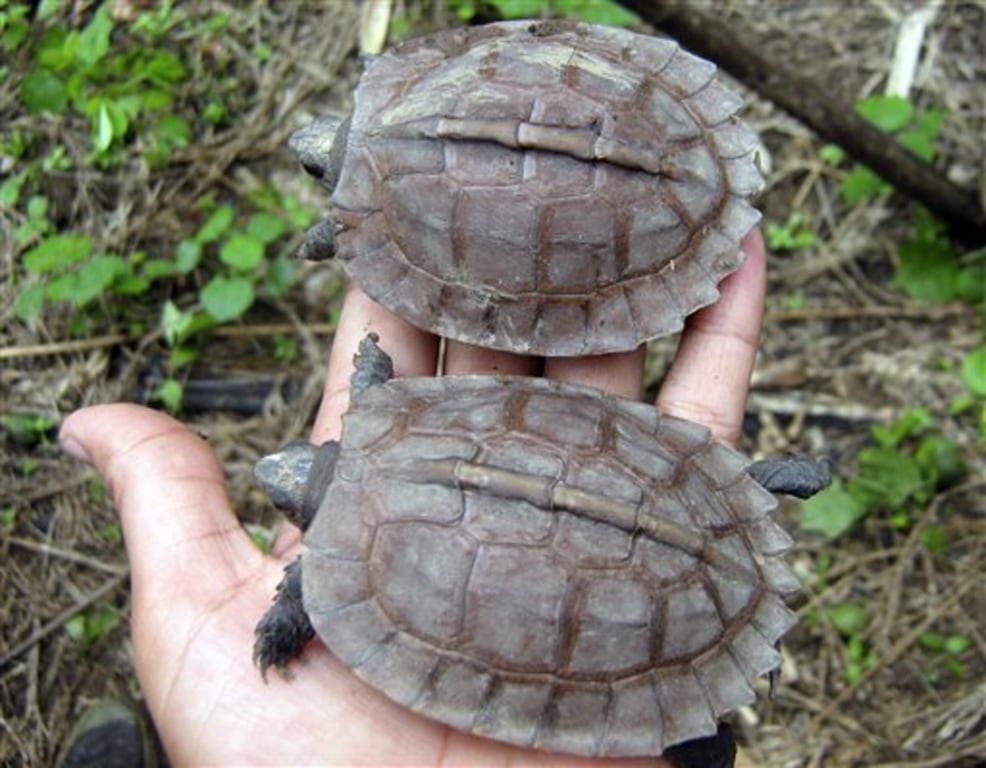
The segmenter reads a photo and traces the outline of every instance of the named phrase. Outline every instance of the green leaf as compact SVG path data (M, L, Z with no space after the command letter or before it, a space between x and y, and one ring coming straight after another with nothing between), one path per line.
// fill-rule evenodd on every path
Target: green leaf
M191 141L192 133L191 127L185 119L179 116L171 114L165 114L160 117L154 127L154 134L158 142L164 150L169 152L174 149L187 147Z
M477 8L475 0L452 0L449 7L454 10L456 17L459 21L464 23L469 21L477 14Z
M152 400L163 404L168 412L174 414L180 410L184 392L182 384L173 378L169 378L164 381L152 392L151 397Z
M197 360L199 356L199 349L194 346L176 346L170 351L168 362L169 369L176 370L191 364Z
M109 112L105 103L101 103L97 115L94 121L92 141L94 147L97 152L102 153L106 152L111 146L114 136L113 124Z
M839 146L834 144L827 144L819 149L819 159L823 162L831 166L838 166L845 160L846 154L844 150Z
M899 141L906 147L923 159L929 162L934 159L936 152L935 144L946 116L945 110L937 109L919 111L912 126L901 132L898 136Z
M58 72L71 73L77 70L76 52L78 44L78 33L69 31L63 25L57 24L45 31L36 58L36 63L42 68Z
M278 257L271 262L266 278L265 287L272 296L279 297L284 296L294 283L296 278L296 269L294 260L282 257Z
M264 244L260 241L247 234L237 232L224 242L220 250L220 259L226 264L235 270L243 272L251 271L258 266L263 259L264 253Z
M866 628L869 623L870 618L865 608L860 604L849 602L842 602L828 607L827 612L830 620L838 632L846 638L860 635Z
M127 271L116 276L110 288L111 292L123 295L141 295L147 292L150 286L150 281L145 277L136 275L131 272Z
M246 228L246 232L255 239L266 245L282 236L286 230L286 223L279 217L269 213L261 212L253 215L249 218Z
M868 509L882 508L893 511L902 507L910 499L923 499L929 489L921 467L915 459L895 449L883 448L868 448L859 453L859 470L857 476L848 482L847 490Z
M639 18L634 14L611 0L555 0L555 5L557 12L568 17L574 17L588 23L614 26L631 27L639 24Z
M873 438L882 448L894 448L907 438L925 431L933 425L934 421L932 415L924 408L910 408L903 412L897 420L889 428L879 424L872 426L870 431Z
M31 72L25 76L21 82L20 91L21 98L30 111L36 113L46 112L59 113L63 111L68 101L68 95L63 81L47 70L39 69Z
M16 316L23 321L30 321L35 319L40 316L43 308L45 293L45 286L40 283L33 283L24 287L17 296L14 303L14 311Z
M0 185L0 205L12 207L17 204L23 185L27 178L27 172L25 171L8 178Z
M0 45L7 53L12 53L19 49L30 33L30 24L28 20L22 17L29 11L26 6L15 7L11 11L7 20L6 28L0 22L0 29L2 33L0 37ZM23 11L16 18L14 14L19 10ZM0 12L0 18L4 14Z
M804 502L801 508L801 526L804 530L819 533L830 539L835 539L849 531L867 512L866 508L845 489L840 478L835 478L830 486Z
M971 351L962 361L962 378L968 388L977 396L986 397L986 344Z
M972 643L970 639L963 635L951 635L945 640L944 649L947 653L953 656L960 655L971 647Z
M872 171L864 166L857 165L850 170L843 179L840 185L840 193L843 199L847 204L852 205L862 200L892 191L892 187Z
M923 531L922 540L923 546L930 552L939 554L945 552L949 543L949 537L947 531L943 526L935 525L930 525Z
M160 50L145 64L142 73L163 85L172 85L180 82L186 77L186 69L179 56L170 51Z
M186 240L179 241L176 251L176 265L179 272L187 275L197 267L201 259L202 248L200 244L197 240Z
M45 441L49 433L53 431L57 424L51 417L43 414L27 412L10 412L0 414L0 424L10 437L22 444L29 444L34 445Z
M225 204L216 208L198 231L195 238L198 243L205 244L217 240L229 229L233 222L235 217L235 211L232 205Z
M166 259L148 259L142 266L141 271L141 275L149 280L153 280L173 277L180 273L176 262Z
M495 7L499 15L503 19L532 18L540 16L542 10L544 5L544 0L491 0L491 4Z
M160 325L166 341L169 346L174 346L180 339L184 338L187 329L192 319L192 315L181 310L172 301L168 300L163 304Z
M894 282L911 297L922 301L941 302L952 300L957 294L960 274L955 254L947 240L939 239L932 239L917 238L901 243L898 252L899 263Z
M86 262L79 271L76 292L71 299L76 306L83 306L99 296L111 285L116 277L127 270L127 264L120 256L105 255L96 257Z
M77 292L79 279L77 272L71 272L59 275L49 280L46 286L46 298L52 301L71 301Z
M223 276L215 276L203 288L200 296L204 309L218 322L228 322L241 316L251 305L254 299L254 290L250 280L243 278L227 278Z
M93 246L91 238L81 235L55 235L46 239L24 255L24 267L28 272L37 273L45 273L60 269L87 258L92 252Z
M76 53L78 61L86 67L90 67L100 61L106 54L109 49L113 23L110 13L109 2L101 4L90 22L79 35Z
M946 639L943 635L937 632L929 630L921 634L918 638L919 644L926 650L933 653L941 653L945 648Z
M907 99L899 96L871 96L856 103L855 109L858 114L885 132L896 132L905 127L912 119L914 115L914 107Z
M953 441L941 435L929 435L922 439L915 452L915 458L925 471L925 475L933 488L951 484L965 476L967 470L960 447Z

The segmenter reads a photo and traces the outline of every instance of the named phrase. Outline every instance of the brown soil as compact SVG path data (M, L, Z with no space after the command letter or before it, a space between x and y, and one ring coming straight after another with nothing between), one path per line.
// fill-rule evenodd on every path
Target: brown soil
M768 222L783 223L794 210L803 214L817 241L809 247L775 254L771 260L767 322L748 412L750 430L743 448L756 455L804 449L830 458L841 476L851 476L874 423L890 423L909 407L930 411L936 429L959 445L969 470L960 482L941 490L900 529L878 514L835 543L799 530L799 506L784 504L780 519L798 541L792 559L807 585L800 609L805 620L784 642L785 665L775 691L736 716L745 766L969 766L986 757L986 468L976 408L953 416L949 404L966 391L957 370L963 356L982 341L981 318L971 304L925 305L908 300L893 283L897 247L910 233L915 207L895 195L849 207L839 200L838 183L848 163L835 170L818 160L823 141L749 90L751 120L762 133L767 150L768 188L760 201ZM6 428L0 486L0 618L0 765L51 764L75 717L94 699L114 694L139 698L127 630L127 566L114 513L93 475L60 455L52 432L24 442ZM106 172L50 172L41 179L60 229L90 233L109 249L167 250L194 230L194 201L206 193L225 200L245 195L265 179L319 207L325 199L306 182L286 148L286 136L314 113L345 102L357 75L355 6L342 2L229 10L232 23L206 54L223 63L250 97L242 119L181 151L174 163L148 174L133 166ZM302 435L314 414L328 341L325 307L338 304L341 278L332 265L310 268L291 299L257 307L242 324L213 336L191 378L238 386L257 379L279 388L251 416L216 410L183 413L181 418L210 439L227 470L230 492L245 521L270 526L275 521L249 479L253 461L289 438ZM28 327L11 312L20 254L8 235L19 222L17 212L0 208L3 412L42 414L56 423L79 405L144 397L168 352L158 332L120 328L108 306L81 340L70 333L70 316L57 306ZM901 20L923 3L887 0L854 3L722 0L715 9L754 28L770 55L826 83L845 104L883 90ZM911 100L947 111L937 166L958 184L974 190L983 161L986 12L980 2L941 4L927 34ZM0 123L84 155L85 122L34 117L21 108L16 85L30 62L14 60L0 91ZM847 682L850 650L824 610L843 601L861 604L871 620L859 636L873 659L859 680ZM927 630L969 638L958 673L919 642ZM68 619L82 613L116 616L118 623L86 647L66 632ZM298 338L300 354L288 371L271 360L276 333ZM649 383L656 385L673 349L673 339L653 343ZM408 2L419 28L441 17L430 2ZM941 525L949 545L938 553L922 545L925 530ZM163 293L149 297L145 329L155 329ZM263 66L251 52L259 39L271 48ZM165 289L175 299L196 286L176 284ZM193 4L205 17L209 5Z

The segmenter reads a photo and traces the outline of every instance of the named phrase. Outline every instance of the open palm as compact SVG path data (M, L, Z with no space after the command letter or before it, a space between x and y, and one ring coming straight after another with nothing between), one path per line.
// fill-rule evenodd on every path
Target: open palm
M289 680L272 674L266 684L250 662L256 622L269 606L284 566L298 555L299 533L287 527L268 556L260 552L240 526L223 486L223 473L209 446L174 419L135 405L107 405L83 409L65 420L60 437L67 452L92 464L103 477L120 512L132 571L133 635L138 677L159 733L173 764L192 764L583 765L602 763L512 747L454 731L404 710L358 680L318 642L309 647ZM764 285L764 245L757 232L743 242L749 257L746 266L723 282L720 302L691 317L657 403L664 411L707 424L723 441L736 442L760 328ZM348 401L348 383L357 342L370 330L379 334L399 377L433 374L438 340L406 324L353 289L348 295L331 354L325 394L312 435L313 443L338 437ZM625 397L640 398L643 351L607 356L540 361L449 343L445 360L446 373L496 373L537 374L595 386Z

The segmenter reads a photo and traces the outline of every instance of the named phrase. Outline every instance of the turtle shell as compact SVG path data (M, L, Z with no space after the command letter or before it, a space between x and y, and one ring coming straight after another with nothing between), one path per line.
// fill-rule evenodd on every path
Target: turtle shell
M735 115L743 100L714 79L715 66L682 50L675 42L620 30L566 22L510 22L450 31L403 43L370 62L358 86L339 179L332 197L337 228L336 251L365 293L417 326L454 339L519 353L573 355L629 350L648 339L680 330L687 314L718 299L717 283L743 263L739 242L761 217L746 199L764 183L751 155L759 139Z
M589 388L530 378L474 377L396 379L364 391L347 415L334 475L303 542L302 589L306 611L323 643L362 678L401 704L456 728L515 744L589 755L656 755L675 743L714 733L720 716L754 699L751 682L779 665L775 643L795 622L781 596L799 585L781 557L791 540L770 518L776 500L745 473L746 459L694 423L659 414L652 406L613 398Z

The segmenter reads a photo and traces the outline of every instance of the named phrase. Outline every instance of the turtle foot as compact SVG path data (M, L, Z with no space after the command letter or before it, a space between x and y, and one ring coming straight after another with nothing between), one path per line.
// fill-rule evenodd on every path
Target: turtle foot
M782 493L806 500L832 483L831 471L827 463L809 456L802 455L767 459L755 462L747 468L748 473L762 486L773 493Z
M335 234L336 226L334 221L326 219L313 226L306 232L305 239L298 251L298 257L310 261L325 261L335 256Z
M379 347L379 336L375 333L370 333L360 341L357 353L354 357L355 370L351 378L350 384L351 396L355 398L368 388L385 382L393 378L394 372L392 359Z
M688 741L676 745L665 751L662 756L678 768L730 768L734 767L737 748L731 727L725 723L719 723L717 734Z
M285 574L277 589L274 603L256 626L253 659L266 683L267 670L272 666L284 671L290 660L300 655L307 643L313 639L315 632L303 606L301 588L301 562L300 557L285 568Z

